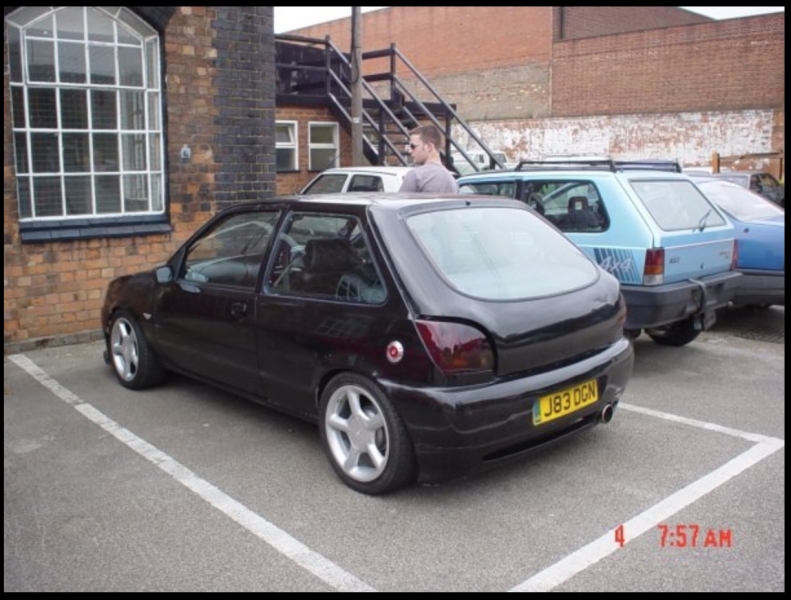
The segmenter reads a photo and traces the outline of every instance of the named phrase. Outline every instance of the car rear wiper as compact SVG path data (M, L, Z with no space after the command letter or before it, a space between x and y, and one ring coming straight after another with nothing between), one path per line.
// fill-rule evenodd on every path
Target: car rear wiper
M697 227L701 232L704 231L706 224L708 218L713 209L710 208L701 218L698 223Z

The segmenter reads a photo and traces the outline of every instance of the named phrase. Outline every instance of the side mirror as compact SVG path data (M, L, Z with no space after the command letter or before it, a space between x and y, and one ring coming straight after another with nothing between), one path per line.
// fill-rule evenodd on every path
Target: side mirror
M156 279L158 283L163 284L172 282L174 278L172 267L170 265L166 265L156 269L155 272Z

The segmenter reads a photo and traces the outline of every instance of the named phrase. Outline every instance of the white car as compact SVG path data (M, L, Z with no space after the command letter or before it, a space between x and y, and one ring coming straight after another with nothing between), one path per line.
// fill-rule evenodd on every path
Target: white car
M364 166L362 167L343 167L327 169L318 175L301 190L298 194L317 194L347 192L398 192L406 174L410 171L412 167L400 166Z

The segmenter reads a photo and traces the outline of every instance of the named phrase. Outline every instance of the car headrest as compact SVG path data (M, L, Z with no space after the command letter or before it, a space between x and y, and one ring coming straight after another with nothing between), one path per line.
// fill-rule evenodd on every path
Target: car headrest
M580 211L589 209L588 198L585 196L574 196L569 198L568 205L568 211L572 211L575 210Z
M348 240L342 238L316 239L307 240L303 262L305 269L312 272L329 272L346 271L352 269L357 261L355 253Z

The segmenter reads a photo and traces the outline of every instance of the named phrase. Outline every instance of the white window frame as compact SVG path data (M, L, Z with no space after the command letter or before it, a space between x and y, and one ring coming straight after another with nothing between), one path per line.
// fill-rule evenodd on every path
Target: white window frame
M20 223L67 223L74 220L163 216L166 212L165 197L163 106L160 58L161 41L157 31L126 7L23 7L5 16L9 53L9 69L15 161ZM30 105L32 94L48 96L52 91L54 122L42 127L36 122L35 107ZM114 102L115 122L109 121L97 126L94 102ZM82 92L84 101L76 108L85 111L68 114L69 106L61 98ZM52 144L45 153L34 153L35 142L43 136L54 136ZM66 116L85 121L71 129L63 125ZM102 151L116 146L118 150L105 155L116 159L108 163L101 161ZM45 70L36 75L30 68L36 65L36 52L45 59L37 64ZM63 140L82 140L76 150L70 150ZM36 197L39 189L48 191L48 197ZM103 192L101 186L109 184L110 194Z
M308 149L309 171L322 171L328 168L334 168L339 166L339 124L336 122L308 122ZM314 128L330 128L332 132L333 143L313 143L313 132ZM328 164L314 164L313 150L331 150L333 153L333 160Z
M277 120L275 129L276 145L276 153L280 150L287 150L292 152L293 159L291 168L287 169L277 169L277 172L284 172L299 171L298 132L298 122L294 120ZM289 135L291 139L287 142L281 142L277 140L277 129L280 125L288 127Z

